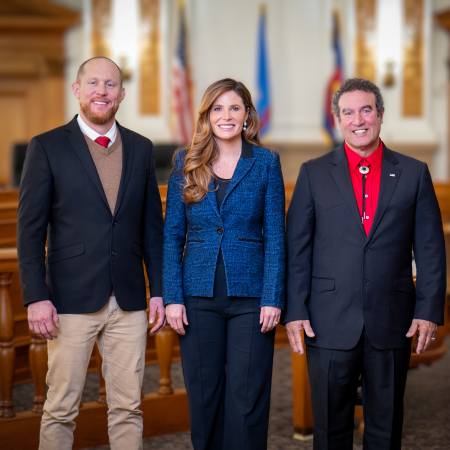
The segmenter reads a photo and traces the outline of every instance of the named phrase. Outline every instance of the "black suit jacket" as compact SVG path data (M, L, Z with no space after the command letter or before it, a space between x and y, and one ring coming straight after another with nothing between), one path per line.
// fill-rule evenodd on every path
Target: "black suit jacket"
M145 261L152 296L161 296L161 274L163 227L162 206L155 175L152 143L148 139L117 124L123 142L123 168L115 211L112 215L96 168L75 116L69 124L33 138L28 148L21 182L18 218L18 257L24 304L50 298L59 313L89 313L99 311L107 302L112 286L119 306L126 311L141 310L147 308L145 279L142 260ZM47 237L47 260L45 264L45 244Z
M440 212L428 168L426 164L383 147L383 156L379 199L372 227L368 236L364 232L350 176L344 144L334 151L302 165L287 217L287 299L283 322L310 319L316 338L306 338L307 344L330 349L350 349L358 343L364 325L372 345L381 349L401 348L410 345L411 341L405 337L413 318L443 323L446 276L445 246ZM417 270L416 289L413 282L411 256L412 248L415 255Z

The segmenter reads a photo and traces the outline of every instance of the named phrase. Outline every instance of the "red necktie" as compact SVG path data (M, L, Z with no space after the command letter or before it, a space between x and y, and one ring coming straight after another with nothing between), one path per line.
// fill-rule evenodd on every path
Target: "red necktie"
M102 146L102 147L107 148L110 141L110 138L109 138L105 136L99 136L99 137L95 139L95 142Z

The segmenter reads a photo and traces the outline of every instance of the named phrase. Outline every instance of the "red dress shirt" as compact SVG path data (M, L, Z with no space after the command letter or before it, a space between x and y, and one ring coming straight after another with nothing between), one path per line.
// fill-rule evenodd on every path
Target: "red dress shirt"
M363 158L348 147L346 143L344 144L348 162L350 175L357 203L361 219L363 214L362 207L362 196L363 192L362 183L362 175L359 170L359 164L364 165L370 164L369 171L367 175L365 187L365 211L366 215L363 223L366 235L368 235L370 231L378 202L380 186L383 149L383 145L380 138L380 144L376 151L372 153L369 157Z

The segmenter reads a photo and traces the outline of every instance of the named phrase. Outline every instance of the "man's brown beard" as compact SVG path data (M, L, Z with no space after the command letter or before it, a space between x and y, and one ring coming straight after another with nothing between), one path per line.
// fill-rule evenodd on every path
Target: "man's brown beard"
M119 108L119 104L103 114L97 114L93 113L90 109L90 102L84 103L80 103L80 107L81 111L90 122L99 125L103 125L107 123L112 119L113 119L116 113Z

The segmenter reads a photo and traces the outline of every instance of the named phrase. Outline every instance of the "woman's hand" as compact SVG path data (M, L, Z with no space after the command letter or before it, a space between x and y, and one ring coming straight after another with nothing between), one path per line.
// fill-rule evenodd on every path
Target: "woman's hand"
M181 304L171 303L166 306L166 319L169 324L177 333L181 335L185 335L184 325L188 325L185 305Z
M261 307L260 322L262 326L261 332L265 333L270 331L278 324L280 320L281 310L280 308L268 306L263 306L265 307Z

